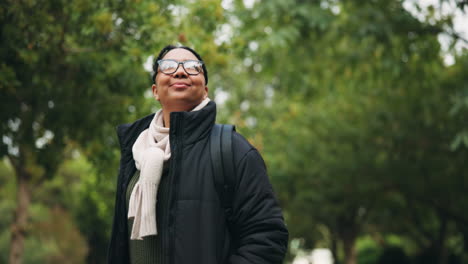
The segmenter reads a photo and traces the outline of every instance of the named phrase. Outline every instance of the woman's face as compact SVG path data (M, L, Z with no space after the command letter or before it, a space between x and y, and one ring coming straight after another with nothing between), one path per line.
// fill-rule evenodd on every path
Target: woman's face
M205 83L205 79L203 73L201 72L197 75L188 75L180 64L177 71L172 74L165 74L159 71L156 76L155 84L152 87L153 93L155 97L161 104L163 111L190 111L208 96L208 88ZM172 59L181 62L187 60L198 60L196 56L188 50L180 48L177 48L169 51L162 59Z

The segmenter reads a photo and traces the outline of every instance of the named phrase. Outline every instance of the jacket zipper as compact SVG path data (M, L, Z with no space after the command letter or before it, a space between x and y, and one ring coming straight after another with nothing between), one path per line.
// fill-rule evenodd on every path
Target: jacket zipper
M171 150L173 160L171 161L169 174L170 178L169 197L168 201L169 205L167 208L169 208L169 214L167 214L167 222L169 225L169 232L166 233L165 243L168 247L168 253L167 251L168 260L166 263L172 264L176 260L174 259L175 253L175 219L176 215L177 207L176 201L178 196L178 179L175 177L179 177L179 171L182 154L180 150L183 144L181 134L182 136L182 124L183 118L178 114L172 114L171 119L175 122L171 122L171 126L174 130L170 132L173 136L172 140L170 141L173 146Z

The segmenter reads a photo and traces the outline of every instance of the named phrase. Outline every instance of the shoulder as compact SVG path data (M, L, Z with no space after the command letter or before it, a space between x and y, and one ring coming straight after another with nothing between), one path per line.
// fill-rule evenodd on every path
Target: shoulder
M134 142L141 132L147 128L148 128L154 116L154 113L139 119L132 123L130 123L118 125L116 129L121 148L122 149L126 149L129 145L132 146Z
M258 158L262 159L260 154L256 148L243 136L237 132L235 130L233 133L232 140L235 164L238 164L249 159L255 158L254 159Z
M246 138L236 131L234 131L232 136L233 144L234 151L238 153L245 153L253 149L255 149L256 148L252 145L250 143Z

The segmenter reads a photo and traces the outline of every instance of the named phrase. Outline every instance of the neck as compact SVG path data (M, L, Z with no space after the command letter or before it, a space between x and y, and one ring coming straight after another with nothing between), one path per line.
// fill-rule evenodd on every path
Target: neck
M163 111L164 127L169 128L170 128L170 113L172 112L166 111L163 110Z

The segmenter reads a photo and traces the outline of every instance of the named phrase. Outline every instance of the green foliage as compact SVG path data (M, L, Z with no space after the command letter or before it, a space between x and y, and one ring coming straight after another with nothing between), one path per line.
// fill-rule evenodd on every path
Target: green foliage
M69 190L65 190L66 186L74 186L69 184L64 184L60 186L60 193L57 189L49 188L47 183L43 188L37 190L34 194L34 201L30 208L30 220L27 229L28 236L25 242L25 248L24 263L84 263L88 252L88 245L86 239L78 229L75 221L66 210L60 207L61 204L53 201L65 201L63 194L74 195ZM0 212L3 216L0 225L0 259L0 263L7 263L8 252L10 241L10 225L13 220L13 211L15 206L14 195L15 183L12 168L4 161L0 163L0 179L2 183L0 190L2 195L0 201Z
M85 0L28 1L19 2L4 0L0 8L0 84L1 156L9 157L10 165L0 165L0 213L8 216L0 219L0 255L6 259L9 227L14 209L15 183L11 178L16 168L23 167L33 176L32 182L35 186L32 225L47 225L52 214L64 216L60 226L71 240L80 245L74 258L79 262L86 253L88 263L103 263L111 222L119 153L115 130L116 124L129 122L155 111L159 107L149 95L150 76L141 65L168 43L179 43L193 47L203 56L210 71L210 98L227 95L228 100L218 106L218 122L231 122L261 151L265 159L291 234L300 247L307 249L317 246L332 248L337 261L353 258L345 249L355 245L359 263L375 263L387 247L398 246L412 258L432 249L437 258L443 258L443 252L452 253L466 260L468 249L468 216L463 209L468 208L467 187L468 168L465 161L468 154L468 81L466 73L468 62L466 50L455 54L455 65L444 66L438 34L454 29L450 16L436 17L434 7L423 11L425 19L418 19L403 8L403 1L309 1L289 0L253 1L253 6L248 6L249 1L157 1L141 0L106 2ZM60 261L60 255L71 249L55 242L62 239L57 233L45 238L43 233L33 233L27 240L26 248L38 248L25 255L25 262ZM47 216L34 211L40 207L47 211Z
M3 217L0 218L0 263L7 263L7 258L8 254L10 237L9 226L12 220L13 212L15 206L14 197L15 196L14 189L14 182L10 179L12 179L13 172L11 166L3 159L0 163L0 213Z
M378 258L382 251L377 243L370 237L361 237L356 243L356 247L358 251L357 263L362 264L372 264L377 263Z
M457 58L456 64L451 67L448 72L444 85L448 87L453 87L456 91L451 98L452 103L453 101L453 106L450 112L451 116L453 117L454 121L466 124L468 123L467 117L468 109L468 86L467 84L468 80L466 74L466 67L468 67L468 54L464 54ZM468 128L465 126L464 128L460 129L451 145L451 150L456 150L460 148L468 147Z
M102 126L103 117L110 122L118 122L127 110L131 96L139 94L146 85L145 79L147 75L141 67L143 56L135 47L137 32L129 33L142 22L139 18L119 23L120 20L127 19L126 7L85 0L81 1L54 1L40 4L34 1L23 4L12 1L0 18L2 22L2 46L0 50L2 61L2 76L6 75L0 86L2 111L2 134L10 138L9 151L4 146L2 155L8 155L19 163L28 158L30 166L38 166L44 169L32 171L39 180L42 174L51 177L59 163L66 141L79 141L84 147L96 137L107 143L105 132L111 129ZM16 147L18 151L10 151Z
M441 241L460 234L455 226L462 227L466 225L465 213L455 213L467 205L464 193L468 169L463 161L466 157L466 148L462 148L466 126L462 94L466 85L465 73L458 75L463 67L463 55L452 68L443 66L437 34L451 25L447 17L432 23L421 22L403 9L401 1L338 2L334 1L311 2L295 1L288 5L278 1L270 1L251 9L240 9L238 17L247 22L239 32L239 38L244 38L244 43L258 43L258 49L244 49L241 53L253 62L247 70L253 69L256 63L261 64L260 71L250 71L240 102L247 101L249 108L243 113L245 121L254 115L256 122L250 125L240 122L240 126L263 152L280 199L286 210L286 216L292 237L303 237L307 248L327 241L332 248L335 240L345 247L360 235L376 229L378 233L396 232L421 250L436 245ZM275 94L272 99L265 99L265 93ZM322 232L324 225L329 232ZM451 246L449 251L459 250Z

